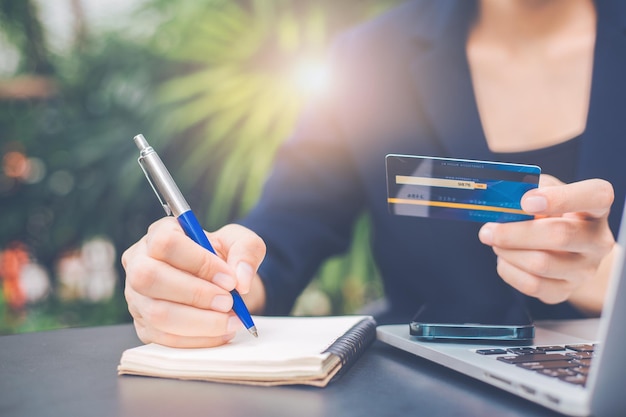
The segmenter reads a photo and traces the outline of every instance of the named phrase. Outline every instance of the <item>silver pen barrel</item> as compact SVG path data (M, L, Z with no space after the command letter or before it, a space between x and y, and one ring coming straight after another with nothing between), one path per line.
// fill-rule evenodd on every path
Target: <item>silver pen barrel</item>
M159 198L159 193L163 198L166 212L170 210L173 215L177 217L191 209L167 169L158 155L150 145L142 134L138 134L133 139L140 151L140 156L138 160Z

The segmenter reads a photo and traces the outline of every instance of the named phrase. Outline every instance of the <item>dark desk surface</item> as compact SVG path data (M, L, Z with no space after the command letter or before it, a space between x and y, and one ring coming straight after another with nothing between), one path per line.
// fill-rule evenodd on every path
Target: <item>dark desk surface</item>
M308 387L284 387L270 388L116 375L116 367L123 350L140 344L130 324L104 327L68 329L0 337L0 416L21 417L124 416L143 417L173 416L178 417L215 415L232 417L387 416L496 416L500 417L527 416L557 416L553 412L485 384L380 343L376 342L343 377L324 389Z

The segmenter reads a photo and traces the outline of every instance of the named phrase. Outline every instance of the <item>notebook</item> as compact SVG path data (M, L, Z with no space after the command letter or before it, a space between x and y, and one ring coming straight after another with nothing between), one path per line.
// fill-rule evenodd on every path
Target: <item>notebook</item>
M256 316L254 320L260 336L256 338L242 330L227 344L214 348L181 349L149 344L129 349L123 352L117 373L159 377L270 386L299 384L323 387L343 373L375 339L376 323L371 316L294 317L270 317Z
M565 414L575 416L626 416L626 397L623 393L626 385L626 365L623 359L623 347L626 342L626 272L624 252L626 245L626 207L618 238L620 252L614 261L612 275L603 313L598 325L592 320L537 322L535 337L531 346L498 346L427 342L416 341L409 334L409 324L378 326L377 338L383 342L440 364Z

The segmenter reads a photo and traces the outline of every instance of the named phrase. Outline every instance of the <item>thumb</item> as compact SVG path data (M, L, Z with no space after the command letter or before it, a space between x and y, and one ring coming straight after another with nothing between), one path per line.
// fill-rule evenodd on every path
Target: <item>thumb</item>
M249 229L243 226L235 224L229 224L216 231L211 234L211 239L219 243L220 247L220 251L230 266L234 269L238 283L236 287L239 292L243 294L247 293L250 289L251 283L266 253L266 246L262 239L255 233Z
M522 210L535 215L558 216L568 213L576 213L584 217L593 218L601 218L607 216L614 199L614 191L612 185L607 181L600 179L592 179L580 181L569 184L565 184L551 176L542 174L539 188L531 190L524 194L521 201Z

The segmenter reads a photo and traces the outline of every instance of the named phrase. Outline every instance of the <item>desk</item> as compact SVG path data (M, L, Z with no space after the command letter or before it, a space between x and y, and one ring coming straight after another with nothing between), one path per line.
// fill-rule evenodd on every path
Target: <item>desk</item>
M507 393L376 341L351 369L343 377L324 389L294 386L270 388L116 375L116 367L123 350L140 344L130 324L103 327L65 329L0 337L0 417L72 417L76 416L103 417L129 416L138 417L175 416L273 417L418 416L479 416L483 417L558 416L553 412Z

